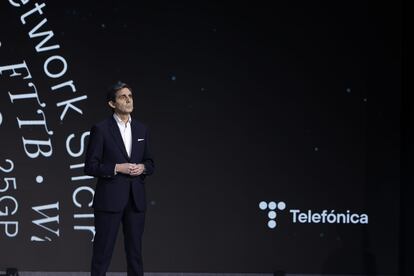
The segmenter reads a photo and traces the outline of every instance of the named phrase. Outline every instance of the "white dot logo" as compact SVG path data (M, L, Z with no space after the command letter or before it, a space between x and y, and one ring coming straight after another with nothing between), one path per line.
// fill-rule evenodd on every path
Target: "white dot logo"
M276 227L276 222L274 220L270 220L268 223L268 227L272 229Z
M40 184L42 183L44 179L43 180L43 176L39 175L36 177L36 181L39 185Z
M259 204L259 208L264 211L268 211L267 217L268 215L269 220L267 224L270 229L272 229L276 228L277 224L276 220L277 214L276 210L280 210L281 211L285 209L286 209L286 203L282 201L278 202L279 203L272 201L268 202L264 201L261 201Z

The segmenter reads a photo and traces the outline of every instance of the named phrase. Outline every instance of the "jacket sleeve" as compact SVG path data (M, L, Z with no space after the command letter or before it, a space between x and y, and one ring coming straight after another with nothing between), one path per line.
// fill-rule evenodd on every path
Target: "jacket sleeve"
M154 163L152 156L150 152L149 143L149 138L148 131L147 129L145 137L145 141L146 141L144 150L143 159L142 163L145 165L145 169L144 174L146 175L150 175L154 173L154 168L155 170Z
M115 168L115 162L103 162L104 152L104 138L103 134L97 126L93 126L91 130L90 135L89 141L86 153L84 171L86 175L94 176L97 177L110 178L114 176Z

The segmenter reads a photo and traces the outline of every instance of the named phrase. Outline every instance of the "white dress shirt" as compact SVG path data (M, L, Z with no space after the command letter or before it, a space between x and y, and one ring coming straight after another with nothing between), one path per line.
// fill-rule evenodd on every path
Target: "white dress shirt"
M114 112L113 116L116 121L120 131L128 157L131 157L132 145L132 140L131 121L131 116L129 116L127 123L123 122Z

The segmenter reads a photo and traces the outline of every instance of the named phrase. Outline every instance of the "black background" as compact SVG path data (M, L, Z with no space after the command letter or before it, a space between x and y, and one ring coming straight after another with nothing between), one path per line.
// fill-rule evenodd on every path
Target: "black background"
M26 26L21 24L19 17L33 7L34 2L18 9L3 1L1 7L0 66L27 61L44 102L48 104L46 111L56 149L52 158L27 159L20 141L22 135L35 135L37 130L19 130L15 118L34 115L33 103L11 104L6 91L16 91L27 85L21 80L1 76L0 111L3 116L1 131L1 155L14 160L19 189L16 193L19 203L20 234L13 240L1 235L1 243L9 252L0 251L0 265L30 270L88 270L91 250L90 235L74 230L72 193L79 183L71 183L69 165L82 162L82 158L70 159L64 150L67 134L74 132L78 137L95 122L110 115L105 102L106 88L116 80L123 80L132 86L135 98L135 116L149 127L157 172L147 182L149 205L144 240L145 271L214 272L270 272L282 269L292 273L366 273L395 274L398 270L400 167L401 49L401 3L397 1L385 4L359 1L288 1L239 3L202 1L182 2L141 1L48 1L43 14L28 18ZM71 112L62 123L58 117L60 110L54 103L67 98L68 93L51 92L49 88L59 82L46 77L42 64L52 53L36 53L34 48L40 39L29 39L27 33L43 18L49 19L46 26L56 34L52 40L62 46L52 54L63 55L68 63L68 72L62 80L73 79L80 95L87 94L88 100L78 105L84 110L83 116ZM287 210L278 214L278 228L268 229L266 214L257 207L261 200L285 201L288 208L321 211L325 209L369 214L369 225L337 224L293 224ZM38 215L31 210L32 206L53 202L60 200L60 237L50 242L32 243L30 237L36 229L31 222ZM120 236L111 268L116 271L126 269ZM39 185L32 180L40 172L46 177L46 183Z

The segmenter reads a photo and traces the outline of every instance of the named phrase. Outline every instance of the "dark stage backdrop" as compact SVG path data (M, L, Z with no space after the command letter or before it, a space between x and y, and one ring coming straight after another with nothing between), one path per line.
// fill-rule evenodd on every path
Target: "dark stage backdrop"
M105 103L106 88L118 79L132 85L135 98L134 117L146 124L151 132L151 146L156 162L156 174L147 179L148 207L144 243L144 259L146 271L209 272L268 272L283 270L292 273L363 273L396 274L398 270L400 163L401 35L400 2L332 1L275 1L265 4L258 1L233 3L205 1L10 1L0 3L0 267L16 267L22 270L58 271L88 271L94 233L91 203L96 181L82 174L85 150L91 125L111 115ZM121 235L110 268L116 271L126 270Z

